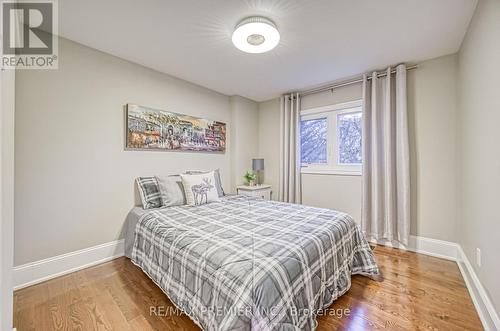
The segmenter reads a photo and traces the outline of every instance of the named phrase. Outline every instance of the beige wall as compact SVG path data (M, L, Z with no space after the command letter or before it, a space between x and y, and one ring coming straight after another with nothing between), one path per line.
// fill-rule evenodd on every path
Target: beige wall
M459 54L459 93L460 115L458 135L460 150L456 164L461 165L458 179L460 195L459 200L459 222L458 226L460 243L480 280L488 293L498 313L500 313L500 286L498 279L500 272L499 256L500 248L500 213L498 212L500 180L500 155L499 151L500 133L499 125L500 121L500 90L498 81L500 76L500 0L480 0ZM481 268L476 263L476 248L481 249L482 259Z
M280 131L280 100L277 98L265 102L259 103L259 130L258 134L259 148L259 156L264 158L265 166L263 182L272 185L273 195L273 200L277 200L278 198L279 175Z
M362 84L356 84L338 88L331 91L327 91L306 96L301 98L301 109L307 109L351 101L358 100L362 98Z
M12 269L13 265L14 237L13 239L14 229L14 127L15 95L14 91L15 85L15 70L0 70L0 182L0 299L0 330L12 330L13 302ZM0 43L3 41L0 35Z
M455 54L420 63L418 69L408 72L408 105L409 117L411 170L411 208L412 214L411 233L420 236L456 242L457 238L456 227L457 208L456 199L456 158L457 140L456 123L458 112L456 100L457 58Z
M129 102L226 122L231 130L231 113L229 97L63 39L59 41L60 53L59 70L19 70L16 82L15 172L15 266L107 242L120 238L125 217L134 204L134 177L178 173L188 169L205 169L220 168L225 190L230 190L231 138L229 134L229 148L224 154L210 153L131 151L124 151L125 118L124 105Z
M361 220L362 178L361 176L333 175L314 174L302 174L302 199L303 204L326 208L334 209L340 211L350 214L359 225Z
M411 234L443 240L456 241L456 187L455 183L456 169L456 120L457 116L456 95L456 54L422 62L418 69L408 72L408 102L411 156L412 210ZM360 223L361 207L361 176L353 176L302 174L302 198L304 204L334 209L346 212L352 215L356 221ZM302 109L306 109L361 99L362 88L361 83L313 95L303 97L301 101ZM266 165L279 162L279 139L268 139L264 134L268 130L261 130L261 148L259 152L271 156ZM277 118L269 113L279 114L279 101L266 101L267 107L260 107L260 118Z
M230 96L231 122L231 135L232 139L231 144L231 192L236 194L235 187L244 183L244 175L247 171L252 170L252 158L258 158L258 128L259 122L258 103L240 96Z

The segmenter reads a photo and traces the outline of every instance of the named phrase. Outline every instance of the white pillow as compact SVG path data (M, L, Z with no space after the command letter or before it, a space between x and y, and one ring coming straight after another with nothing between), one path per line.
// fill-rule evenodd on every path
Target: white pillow
M215 201L219 201L219 198L216 186L214 171L210 171L212 172L201 174L181 174L182 182L184 189L187 204L191 206L199 205Z
M220 171L219 169L215 169L214 172L215 179L215 183L219 198L225 195L224 191L222 187L222 183L220 175ZM187 170L189 171L185 171L185 174L198 174L207 173L210 171L191 170Z

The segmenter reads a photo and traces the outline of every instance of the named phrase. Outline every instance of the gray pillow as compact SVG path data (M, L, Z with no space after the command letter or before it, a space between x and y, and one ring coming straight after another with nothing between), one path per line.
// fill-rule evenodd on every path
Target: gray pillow
M178 175L171 175L169 176L157 176L156 179L158 183L161 198L163 206L166 207L177 206L186 204L186 199L183 186L181 177Z
M224 191L222 187L222 183L219 169L215 169L217 170L214 170L215 184L219 198L225 195ZM201 174L211 172L209 171L191 170L184 173L189 174Z
M162 203L157 181L155 177L140 177L136 179L136 180L141 198L142 204L144 209L158 208L162 206Z

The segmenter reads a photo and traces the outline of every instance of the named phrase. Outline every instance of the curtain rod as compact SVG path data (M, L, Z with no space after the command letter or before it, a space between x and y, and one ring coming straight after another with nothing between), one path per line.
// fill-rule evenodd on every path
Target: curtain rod
M335 89L336 88L347 86L363 82L363 78L358 78L353 80L341 82L334 84L317 88L303 91L297 93L301 96L304 96L322 92ZM377 72L377 77L385 77L387 74L387 72L379 72L378 74ZM408 70L412 70L418 68L418 65L414 65L406 68ZM392 69L394 70L391 70L391 75L392 74L396 73L396 69ZM372 76L368 76L368 80L372 80Z

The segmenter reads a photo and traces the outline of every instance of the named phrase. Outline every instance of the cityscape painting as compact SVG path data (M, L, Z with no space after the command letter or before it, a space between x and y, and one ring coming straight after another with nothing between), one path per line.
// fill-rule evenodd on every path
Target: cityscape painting
M150 108L133 104L127 104L127 132L126 147L132 149L149 149L183 151L224 152L226 147L226 125L225 123Z

